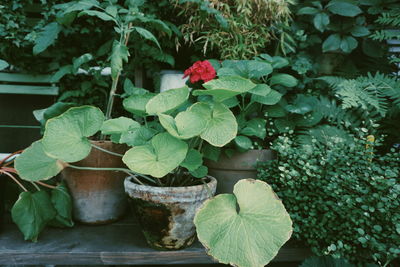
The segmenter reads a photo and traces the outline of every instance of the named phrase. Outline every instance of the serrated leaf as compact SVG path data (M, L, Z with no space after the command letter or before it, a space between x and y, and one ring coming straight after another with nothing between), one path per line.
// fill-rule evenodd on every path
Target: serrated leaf
M78 17L84 15L93 16L99 18L104 21L115 21L115 19L111 16L104 12L93 10L83 10L85 11L81 11L78 15Z
M123 61L128 62L129 53L128 50L127 46L126 46L115 40L113 46L111 58L111 74L113 79L117 79L116 78L122 69L123 67Z
M11 213L13 222L16 223L21 232L23 233L25 240L32 240L33 242L37 241L39 235L45 227L56 215L56 211L51 203L51 200L49 196L44 190L33 193L29 192L22 192L12 208Z
M283 244L290 238L292 231L292 222L288 213L282 203L276 196L269 185L264 182L251 179L246 179L238 182L234 188L234 195L230 194L222 194L206 201L196 214L194 221L197 230L197 234L200 241L207 249L209 254L221 263L242 267L261 267L267 265L276 255Z
M123 158L123 162L133 171L141 174L148 175L158 178L163 177L180 165L185 158L188 150L188 145L184 142L172 136L168 133L160 133L152 138L151 143L148 145L134 147L126 152Z
M52 22L44 27L37 37L34 41L33 52L34 56L42 52L55 42L61 29L60 25L56 22Z
M146 39L149 40L154 43L161 49L161 47L156 37L149 31L141 27L136 27L138 26L134 27L133 27L136 32L141 36Z
M94 0L82 0L74 3L65 10L64 13L68 13L72 12L79 11L87 10L93 7L94 6L99 5L99 2Z

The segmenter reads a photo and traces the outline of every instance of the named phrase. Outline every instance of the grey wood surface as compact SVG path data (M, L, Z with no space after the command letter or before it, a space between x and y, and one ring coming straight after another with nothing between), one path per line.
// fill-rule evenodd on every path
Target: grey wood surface
M62 229L50 228L45 230L40 237L37 243L28 242L23 240L23 237L14 224L8 224L4 225L3 230L0 234L0 264L17 265L49 264L56 265L98 265L102 264L109 265L123 265L128 264L133 265L156 264L203 264L214 263L212 259L207 255L204 249L198 241L188 248L180 251L158 251L148 247L141 232L138 224L133 220L128 218L110 225L98 226L94 226L78 225L71 229ZM274 261L300 261L310 255L309 250L283 247Z

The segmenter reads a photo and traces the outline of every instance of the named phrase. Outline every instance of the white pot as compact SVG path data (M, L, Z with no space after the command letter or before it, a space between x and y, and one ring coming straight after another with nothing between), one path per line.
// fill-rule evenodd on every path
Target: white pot
M188 79L188 77L184 78L183 79L184 73L181 71L168 70L164 70L160 72L160 92L166 91L171 89L180 88L184 86L185 86L186 82Z

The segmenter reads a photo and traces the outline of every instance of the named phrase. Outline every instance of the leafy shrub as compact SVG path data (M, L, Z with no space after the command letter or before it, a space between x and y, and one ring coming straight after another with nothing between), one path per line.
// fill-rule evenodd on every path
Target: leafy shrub
M278 159L261 164L259 168L259 179L267 181L282 200L289 212L294 223L294 237L309 246L316 255L330 255L347 259L352 262L359 263L367 263L374 262L383 265L400 256L400 214L398 209L399 205L400 186L399 182L400 172L400 152L393 149L390 153L382 156L374 154L374 145L355 138L353 145L333 141L323 144L315 140L310 145L301 147L295 146L293 141L287 137L280 137L272 148L278 152Z

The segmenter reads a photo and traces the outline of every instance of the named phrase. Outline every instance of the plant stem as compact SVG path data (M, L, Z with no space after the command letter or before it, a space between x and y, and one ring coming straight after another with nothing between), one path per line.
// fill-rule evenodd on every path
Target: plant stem
M30 182L36 189L37 191L41 191L41 190L34 182Z
M55 189L58 187L50 185L49 185L45 183L38 181L34 182L44 187L46 187L51 189Z
M8 176L12 179L26 192L28 192L28 191L14 176L7 172L3 171L0 170L0 173L2 173Z
M120 77L121 71L119 71L115 79L113 79L108 101L107 105L106 114L106 119L110 119L114 102L114 97L116 93L118 82ZM130 35L130 30L132 27L132 23L129 23L128 27L127 32L124 37L123 35L121 35L125 38L123 41L126 47L128 44L128 43ZM101 137L104 138L104 136Z
M124 156L124 155L110 151L105 149L93 144L91 144L92 148L93 146L94 148L106 153L110 154L111 155L122 157Z

